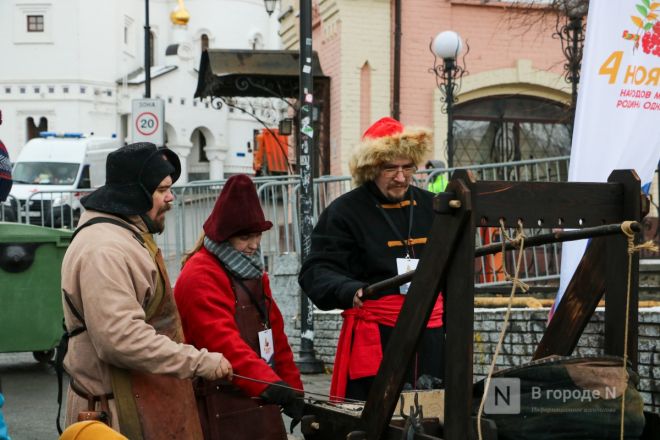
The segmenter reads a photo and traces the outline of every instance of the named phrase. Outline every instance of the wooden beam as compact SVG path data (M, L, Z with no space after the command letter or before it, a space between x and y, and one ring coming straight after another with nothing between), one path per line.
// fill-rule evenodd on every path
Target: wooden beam
M629 219L622 217L621 207L623 202L622 186L615 183L535 182L485 181L479 181L473 189L473 215L477 226L499 226L499 219L504 218L506 226L515 227L519 218L526 227L538 226L549 228L582 228L622 222Z
M594 274L603 274L605 270L607 257L606 250L606 238L595 238L591 242L577 268L532 358L536 360L551 355L569 356L575 348L583 331L594 312L605 290L606 276L594 276Z
M465 234L464 229L470 212L471 204L470 192L461 180L454 180L451 185L462 205L453 214L437 214L434 219L427 244L387 346L377 375L371 388L362 416L368 439L380 439L390 420L402 387L406 370L428 321L459 238ZM472 278L466 278L470 283Z
M627 238L623 236L614 236L607 239L607 260L605 270L602 274L606 281L605 302L605 335L604 348L605 354L623 356L624 350L624 333L626 317L626 301L628 270ZM621 206L623 220L641 221L641 187L639 178L633 170L615 170L609 175L608 182L615 182L623 188L623 199ZM628 358L635 370L637 369L638 358L638 302L639 280L639 253L634 253L632 259L631 275L630 308L628 314ZM638 241L642 238L639 232L636 236Z
M461 440L472 438L473 424L471 416L472 410L473 362L474 314L474 259L475 237L474 212L470 211L467 226L463 229L457 245L457 249L451 262L446 282L444 319L446 332L444 365L445 377L445 396L446 400L445 411L444 440ZM470 191L472 205L477 197L472 190L477 184L472 174L460 169L454 174L454 178L463 179Z

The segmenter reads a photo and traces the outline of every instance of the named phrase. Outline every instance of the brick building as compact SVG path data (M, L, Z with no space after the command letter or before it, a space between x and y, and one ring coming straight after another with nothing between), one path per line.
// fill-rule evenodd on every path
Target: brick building
M560 40L552 37L556 30L557 12L543 5L549 1L417 0L313 0L313 46L319 54L324 73L331 78L330 160L332 174L346 174L351 149L367 126L379 117L395 114L398 107L400 120L405 124L426 126L433 129L435 136L434 158L446 160L447 117L442 111L442 96L437 87L435 76L430 70L434 64L434 57L429 48L432 38L441 31L452 29L459 33L470 48L464 58L468 75L464 76L456 105L454 165L460 165L559 156L570 152L569 119L570 87L562 76L565 62ZM298 49L298 1L282 0L280 20L283 48ZM397 103L396 46L396 34L400 34L400 78L398 82L399 98ZM396 3L400 3L400 32L396 32Z

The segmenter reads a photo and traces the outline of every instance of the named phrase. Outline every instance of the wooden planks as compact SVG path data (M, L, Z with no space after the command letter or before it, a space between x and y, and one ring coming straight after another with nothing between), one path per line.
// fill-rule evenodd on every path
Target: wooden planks
M462 207L456 210L453 215L437 215L434 220L429 241L426 246L395 327L383 356L383 360L372 387L362 415L362 419L369 439L379 439L390 420L401 390L407 365L411 359L420 337L428 321L448 266L457 245L457 238L465 234L464 229L469 216L471 201L469 190L461 181L457 180L452 183L451 190L455 191L458 199L462 201ZM473 253L473 248L469 248L469 252Z

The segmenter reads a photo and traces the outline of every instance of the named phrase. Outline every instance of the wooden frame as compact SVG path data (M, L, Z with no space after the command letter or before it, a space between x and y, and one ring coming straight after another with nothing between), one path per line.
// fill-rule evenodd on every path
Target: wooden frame
M428 242L419 264L360 418L338 413L315 405L306 405L303 432L307 440L344 438L361 439L401 438L403 429L390 425L390 420L403 384L405 370L426 325L439 292L445 292L445 403L444 431L443 440L469 439L475 432L472 414L474 305L474 284L473 279L476 227L499 226L502 218L506 226L515 227L519 219L526 225L568 228L585 228L641 220L641 200L640 181L634 170L618 170L613 172L606 183L477 181L469 171L459 170L454 173L445 193L439 194L434 200L435 217ZM595 238L588 249L534 355L534 360L551 354L570 355L602 295L606 294L605 319L605 354L623 356L627 283L627 241L622 234ZM638 257L634 254L629 323L628 356L635 369L637 365ZM449 199L458 200L461 207L449 208ZM438 438L417 433L415 439Z

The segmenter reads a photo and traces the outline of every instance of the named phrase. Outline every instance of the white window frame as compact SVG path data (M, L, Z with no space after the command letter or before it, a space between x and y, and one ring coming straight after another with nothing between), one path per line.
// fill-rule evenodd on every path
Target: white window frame
M135 23L134 19L130 17L125 15L122 25L121 36L121 43L123 48L123 52L131 57L135 57L136 53L136 46Z
M53 23L54 25L52 3L16 3L14 9L14 20L13 24L14 30L13 34L14 38L14 43L19 44L53 44ZM35 32L36 31L28 32L28 16L43 16L43 31Z

